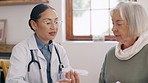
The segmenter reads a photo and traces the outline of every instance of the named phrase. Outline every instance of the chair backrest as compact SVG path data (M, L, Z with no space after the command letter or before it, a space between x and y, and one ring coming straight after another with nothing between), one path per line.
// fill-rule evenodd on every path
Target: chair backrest
M4 76L5 80L8 72L8 69L10 64L9 60L3 60L5 61L1 61L1 66L3 70Z

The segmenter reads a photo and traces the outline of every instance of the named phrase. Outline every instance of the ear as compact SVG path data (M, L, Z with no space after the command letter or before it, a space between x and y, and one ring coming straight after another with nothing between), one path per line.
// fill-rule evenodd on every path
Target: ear
M37 23L33 20L30 21L30 22L33 29L36 30L37 28Z

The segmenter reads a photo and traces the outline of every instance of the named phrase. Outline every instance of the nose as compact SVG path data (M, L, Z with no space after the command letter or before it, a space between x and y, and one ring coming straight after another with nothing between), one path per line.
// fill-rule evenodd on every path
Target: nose
M57 27L55 23L53 21L50 27L50 29L55 29Z
M117 31L117 27L114 25L113 24L112 30L113 32Z

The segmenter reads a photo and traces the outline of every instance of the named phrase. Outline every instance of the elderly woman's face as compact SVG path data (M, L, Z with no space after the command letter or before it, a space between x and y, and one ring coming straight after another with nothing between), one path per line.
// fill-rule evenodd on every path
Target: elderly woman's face
M115 11L113 14L112 19L113 26L112 30L114 34L117 41L123 43L128 37L128 31L129 31L127 22L123 19L121 17L119 11Z

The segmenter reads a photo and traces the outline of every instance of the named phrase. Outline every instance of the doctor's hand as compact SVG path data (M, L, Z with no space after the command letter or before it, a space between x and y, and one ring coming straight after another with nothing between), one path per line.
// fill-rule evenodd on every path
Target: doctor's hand
M71 79L63 79L65 80L61 80L56 83L71 83Z
M67 79L71 79L71 82L69 83L80 83L80 80L77 72L72 70L71 70L66 73L66 77Z
M67 79L58 81L58 83L80 83L80 80L77 72L72 70L71 70L67 72L66 73L66 78Z

